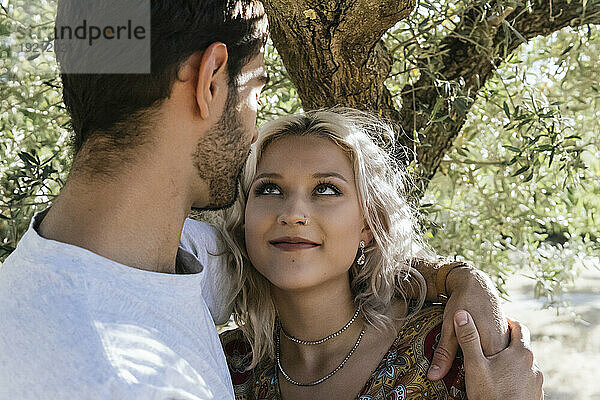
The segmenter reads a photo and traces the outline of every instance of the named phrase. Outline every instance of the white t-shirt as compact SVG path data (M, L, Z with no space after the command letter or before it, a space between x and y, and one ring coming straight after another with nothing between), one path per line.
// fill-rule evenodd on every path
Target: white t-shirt
M184 227L177 261L186 260L186 270L199 273L171 274L150 272L125 266L79 247L42 238L35 230L38 214L14 251L0 267L0 399L234 399L232 384L214 323L224 323L231 313L226 304L231 282L218 252L217 233L210 225L187 219Z

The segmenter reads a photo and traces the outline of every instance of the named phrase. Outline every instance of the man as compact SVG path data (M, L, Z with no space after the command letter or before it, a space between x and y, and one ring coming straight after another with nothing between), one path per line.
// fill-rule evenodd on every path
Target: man
M207 252L214 249L215 232L206 225L189 222L183 240L188 247L197 246L196 257L178 248L186 216L192 207L209 209L229 206L235 199L237 177L256 135L256 113L258 97L266 79L262 51L268 30L261 4L253 0L226 1L160 0L152 2L152 74L62 74L64 102L73 121L75 158L68 180L50 209L36 217L14 253L3 264L0 274L0 399L127 398L228 399L233 397L232 387L212 317L226 321L227 317L215 314L226 310L222 284L226 279L213 273L217 265ZM70 13L81 12L76 2L61 1L56 21L69 20ZM69 48L57 54L62 68L79 55ZM176 275L176 265L189 269L198 274ZM102 13L102 1L86 2Z
M206 224L185 219L191 209L219 209L233 204L237 191L237 179L256 134L257 101L266 79L262 50L268 32L262 4L255 0L156 0L152 2L151 74L92 74L62 73L64 103L72 119L75 157L68 180L50 209L36 216L18 246L0 270L0 399L126 398L233 399L233 390L214 324L226 321L230 313L226 303L231 284L218 253L216 232ZM457 345L452 322L453 311L472 303L475 307L467 307L476 321L489 321L478 326L486 354L499 351L506 345L505 326L490 285L469 267L445 271L442 281L451 295L440 350L434 360L438 379L447 371ZM429 267L422 270L436 298L436 271ZM59 58L62 68L79 55L67 49ZM59 2L58 21L71 11L64 1Z

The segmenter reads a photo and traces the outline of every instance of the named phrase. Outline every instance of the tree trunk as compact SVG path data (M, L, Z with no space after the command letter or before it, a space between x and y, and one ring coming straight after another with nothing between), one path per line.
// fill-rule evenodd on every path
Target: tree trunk
M415 4L415 0L367 0L303 1L265 0L264 4L269 18L271 37L286 67L292 81L296 86L304 108L311 109L340 105L374 111L398 121L399 114L393 106L390 93L383 84L389 74L393 60L380 41L381 36L397 22L409 15Z

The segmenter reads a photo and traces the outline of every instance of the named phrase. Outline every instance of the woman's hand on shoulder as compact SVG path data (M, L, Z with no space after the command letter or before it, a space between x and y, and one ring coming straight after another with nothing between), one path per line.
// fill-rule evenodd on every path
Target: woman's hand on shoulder
M472 317L466 311L460 310L454 316L454 322L457 338L464 355L465 376L467 396L469 400L498 400L502 399L521 400L538 400L543 399L543 375L536 365L534 356L530 346L529 330L517 322L509 320L510 336L510 344L506 349L492 356L486 357L483 352L478 331Z

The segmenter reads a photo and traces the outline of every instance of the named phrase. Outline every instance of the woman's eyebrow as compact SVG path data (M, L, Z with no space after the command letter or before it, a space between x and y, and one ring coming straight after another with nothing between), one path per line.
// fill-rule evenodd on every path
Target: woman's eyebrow
M283 177L279 174L275 173L262 173L256 176L255 175L254 181L264 178L279 178Z
M326 172L322 173L316 173L311 176L316 179L321 178L327 178L334 177L338 178L347 183L348 183L348 180L342 175L338 173L334 172ZM277 173L262 173L255 176L254 181L256 181L263 178L282 178L282 175L281 175Z
M336 177L347 183L348 183L347 179L342 175L338 173L332 172L328 172L324 173L317 173L313 174L313 178L323 178Z

